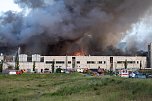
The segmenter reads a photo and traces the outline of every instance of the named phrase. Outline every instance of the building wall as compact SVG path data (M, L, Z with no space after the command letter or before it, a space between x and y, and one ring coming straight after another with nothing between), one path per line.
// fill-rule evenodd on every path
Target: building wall
M99 67L109 70L110 70L111 64L113 64L112 70L124 68L125 66L124 67L124 62L127 61L128 63L127 62L127 67L131 69L132 68L139 68L137 69L141 68L143 68L141 69L146 68L146 63L147 65L146 58L146 57L130 56L66 56L68 57L64 56L45 56L44 59L45 63L47 61L53 61L54 59L55 63L55 67L57 68L60 67L64 69L66 69L66 59L68 63L67 67L70 68L72 68L73 60L72 62L72 57L75 57L75 64L74 68L79 69L77 68L82 68L97 69ZM113 61L114 62L110 63L110 57L114 58L113 59ZM65 62L62 64L56 62L58 62Z
M38 73L39 72L46 70L46 69L51 71L53 62L54 64L55 70L56 68L69 69L79 69L81 68L96 69L99 67L109 70L113 70L114 71L116 69L120 69L125 67L124 62L128 61L127 62L127 68L132 69L138 69L142 68L142 69L146 68L147 60L146 62L146 57L136 56L48 56L32 55L31 59L32 60L28 61L28 56L24 54L20 54L19 57L19 63L20 69L24 69L29 72L29 71L33 71L33 65L35 61L35 69ZM3 69L4 67L4 69L8 68L8 64L9 65L15 66L15 62L13 58L13 61L8 62L4 63ZM3 59L3 57L0 57L0 59Z
M146 57L142 57L132 56L133 57L129 56L125 56L127 57L122 56L116 57L114 59L114 65L115 63L114 68L118 69L126 67L124 65L124 63L122 63L125 61L127 61L127 68L131 68L129 69L133 68L136 68L141 69L139 68L143 69L146 68L147 60L146 62ZM120 61L123 61L123 62L122 62Z

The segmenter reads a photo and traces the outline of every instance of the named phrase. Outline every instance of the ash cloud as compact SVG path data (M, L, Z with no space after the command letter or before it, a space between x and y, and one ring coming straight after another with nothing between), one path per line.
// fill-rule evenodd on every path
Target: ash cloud
M0 39L1 39L0 43L0 47L16 47L21 46L21 53L31 54L34 53L38 53L44 55L64 55L71 52L83 49L89 54L94 55L97 53L103 52L109 49L108 46L113 46L114 48L119 41L125 36L124 32L131 28L131 25L139 21L139 19L143 17L145 13L150 7L152 4L152 0L141 0L143 1L135 0L35 0L15 0L15 3L24 9L30 9L30 12L26 15L24 15L24 11L20 13L9 11L3 14L0 18Z

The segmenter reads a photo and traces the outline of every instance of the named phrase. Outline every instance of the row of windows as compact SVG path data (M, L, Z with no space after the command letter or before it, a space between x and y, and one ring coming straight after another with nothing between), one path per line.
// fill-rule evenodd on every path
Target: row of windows
M96 62L97 61L87 61L87 64L95 64ZM100 64L106 64L106 61L98 61L97 63Z
M52 61L46 61L46 64L52 64L54 62Z
M52 63L60 64L64 64L66 62L62 61L46 61L46 64L54 64Z
M58 64L64 64L66 62L62 61L55 61L55 63ZM97 62L94 61L87 61L87 64L94 64ZM97 63L100 64L106 64L106 61L98 61ZM52 64L54 61L46 61L46 64ZM76 61L77 65L78 64L82 63L80 61ZM68 64L71 64L71 61L68 61Z
M57 64L64 64L66 62L64 61L46 61L46 64L52 64L53 62ZM135 63L139 64L141 62L137 61L138 62L134 61L127 61L128 62L127 63L131 64L135 64ZM87 61L87 64L95 64L96 62L97 61ZM106 61L98 61L97 63L100 64L106 64ZM121 61L117 61L118 64L121 64L126 62L126 61ZM77 65L78 64L82 63L80 61L76 61ZM68 61L68 64L71 64L71 61Z
M141 62L137 61L127 61L128 62L127 63L131 64L135 64L135 63L139 64ZM117 61L118 64L121 64L126 62L126 61L121 61Z
M62 61L56 61L56 64L64 64L66 62Z
M87 61L87 64L95 64L95 61Z
M62 61L54 61L55 62L53 63L60 64L64 64L66 62ZM46 61L46 64L52 64L53 62L53 61ZM68 61L68 64L71 64L71 61ZM80 63L80 62L81 61L77 62Z
M106 61L98 61L98 64L106 64Z

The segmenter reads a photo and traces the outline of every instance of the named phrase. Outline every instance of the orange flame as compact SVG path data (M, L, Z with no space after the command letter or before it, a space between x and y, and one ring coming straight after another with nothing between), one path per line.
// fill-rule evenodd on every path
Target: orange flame
M73 56L86 56L86 52L82 51L84 50L81 50L74 52L70 55Z

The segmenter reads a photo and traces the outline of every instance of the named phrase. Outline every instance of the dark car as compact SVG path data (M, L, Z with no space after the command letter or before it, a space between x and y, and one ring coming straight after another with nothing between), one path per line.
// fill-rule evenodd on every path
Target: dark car
M152 78L152 74L146 74L146 78Z
M139 73L135 75L135 78L139 78L144 79L146 78L146 75L142 73Z

